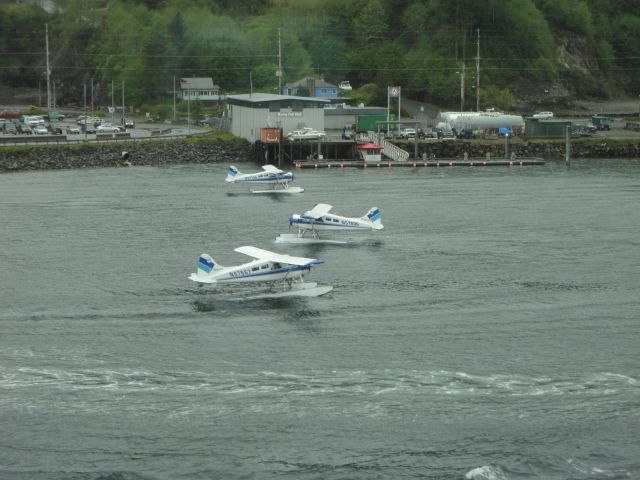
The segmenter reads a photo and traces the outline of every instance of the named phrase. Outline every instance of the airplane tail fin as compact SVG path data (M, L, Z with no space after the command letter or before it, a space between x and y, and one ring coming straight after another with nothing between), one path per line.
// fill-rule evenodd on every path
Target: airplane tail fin
M197 268L196 272L190 274L188 278L193 281L202 284L207 284L216 283L216 280L212 277L211 273L222 268L223 267L219 265L207 254L201 254L198 260L197 264Z
M236 176L240 174L239 170L234 166L232 165L228 168L227 172L227 176L226 181L228 182L232 182L234 181Z
M366 214L362 219L368 220L372 225L372 229L379 230L385 228L381 222L381 213L379 207L372 207Z

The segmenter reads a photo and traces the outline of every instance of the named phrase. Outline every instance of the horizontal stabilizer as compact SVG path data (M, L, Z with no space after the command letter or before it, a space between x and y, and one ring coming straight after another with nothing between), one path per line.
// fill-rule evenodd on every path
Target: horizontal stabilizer
M199 283L203 283L208 284L217 283L217 281L208 276L201 275L197 273L191 273L188 278L193 281Z

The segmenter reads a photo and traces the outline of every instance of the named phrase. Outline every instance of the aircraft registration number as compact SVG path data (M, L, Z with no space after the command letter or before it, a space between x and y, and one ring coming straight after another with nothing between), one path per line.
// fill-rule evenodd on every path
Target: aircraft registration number
M251 274L251 271L247 269L243 270L239 270L231 272L229 272L230 277L234 277L234 278L246 276Z

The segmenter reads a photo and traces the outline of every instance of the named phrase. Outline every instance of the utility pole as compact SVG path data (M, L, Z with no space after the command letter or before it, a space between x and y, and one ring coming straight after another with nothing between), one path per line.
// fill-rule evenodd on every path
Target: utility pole
M87 121L87 109L86 100L87 100L86 96L86 92L87 88L86 87L86 83L84 83L83 86L83 92L84 112L84 120L83 118L84 126L84 131L85 143L87 140L87 133L86 129Z
M113 125L115 108L114 93L114 80L112 80L112 89L111 87L112 93L112 98L111 117L111 122Z
M278 69L276 73L276 75L278 78L278 94L281 95L282 93L281 87L282 71L282 64L281 43L281 36L280 29L278 29Z
M477 30L477 44L476 67L476 111L479 112L480 88L480 38L479 27Z
M51 73L49 61L49 51L48 28L48 24L45 24L46 42L46 63L47 85L47 112L50 120L51 108L51 98L50 77Z
M187 90L188 98L187 96L188 102L188 115L187 119L188 127L188 136L190 136L191 131L190 127L191 123L190 110L190 106L191 90Z
M176 117L176 78L174 75L173 80L173 120L175 123Z
M126 81L122 80L122 122L123 128L125 125L125 82Z
M464 112L465 81L465 65L463 61L460 77L461 82L460 89L460 112Z

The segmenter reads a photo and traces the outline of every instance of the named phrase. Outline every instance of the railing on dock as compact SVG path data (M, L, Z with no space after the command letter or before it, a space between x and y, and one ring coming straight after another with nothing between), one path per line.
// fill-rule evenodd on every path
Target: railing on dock
M375 132L369 130L368 134L369 138L375 143L383 147L381 153L385 155L395 161L403 162L407 161L410 155L408 152L389 142Z

